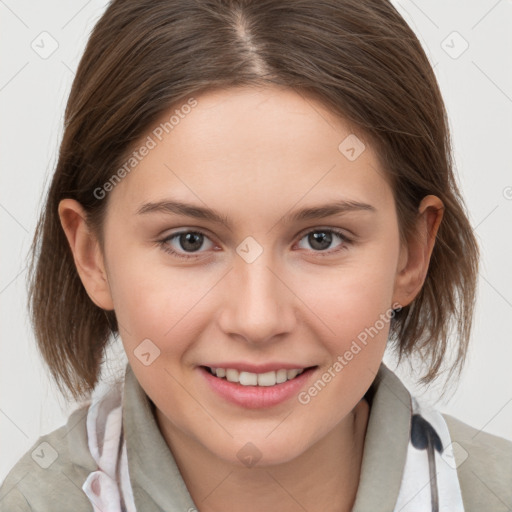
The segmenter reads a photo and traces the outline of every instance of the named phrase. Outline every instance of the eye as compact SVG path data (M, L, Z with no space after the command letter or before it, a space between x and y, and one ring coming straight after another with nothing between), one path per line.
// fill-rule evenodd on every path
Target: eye
M330 228L316 228L305 233L300 240L306 239L312 248L314 252L318 252L320 256L326 256L331 255L347 248L351 241L344 233L336 229ZM330 251L326 251L336 238L340 239L342 243L338 245L336 249ZM326 253L328 254L321 254Z
M203 245L205 239L209 240L204 233L197 231L181 231L170 235L158 242L164 251L177 257L186 259L199 257L199 255L187 254L179 251L182 251L198 252ZM173 240L175 242L174 247L172 244Z
M206 235L200 231L184 230L173 234L157 242L164 251L179 258L188 259L196 259L205 251L200 251L204 244L204 240L210 240ZM301 236L300 241L304 239L311 245L313 252L317 252L319 256L328 256L348 248L346 247L352 242L346 235L337 229L329 228L316 228L305 233ZM336 250L326 251L336 238L341 239L341 243Z

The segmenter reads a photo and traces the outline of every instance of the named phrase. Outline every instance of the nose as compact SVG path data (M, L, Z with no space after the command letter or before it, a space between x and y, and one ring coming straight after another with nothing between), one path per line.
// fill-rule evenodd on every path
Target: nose
M255 261L249 263L240 258L235 261L234 267L228 275L225 283L226 289L225 299L219 319L221 329L229 336L238 337L251 344L262 344L271 342L294 330L296 319L297 299L288 283L284 272L273 265L265 250Z

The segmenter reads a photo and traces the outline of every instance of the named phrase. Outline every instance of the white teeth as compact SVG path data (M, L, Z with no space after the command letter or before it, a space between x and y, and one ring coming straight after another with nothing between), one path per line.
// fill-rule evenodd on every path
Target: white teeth
M300 370L294 369L290 369L292 370L287 370L287 379L290 380L296 377Z
M239 383L246 386L251 385L253 386L258 384L258 378L257 374L244 371L241 371L239 375Z
M259 374L257 376L257 384L260 386L272 386L276 384L276 372L274 371L270 371L265 373Z
M282 383L286 381L287 379L287 370L285 369L281 369L276 372L276 382L278 383Z
M238 370L229 368L228 369L220 368L210 368L213 374L220 378L226 378L226 380L246 386L265 386L267 387L286 382L287 380L291 380L302 373L305 369L281 369L258 374L244 371L239 372Z
M239 374L238 370L234 369L226 369L226 379L231 382L239 382Z

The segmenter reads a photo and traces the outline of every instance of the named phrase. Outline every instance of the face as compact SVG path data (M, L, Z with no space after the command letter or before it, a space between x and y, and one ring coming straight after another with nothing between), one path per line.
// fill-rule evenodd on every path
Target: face
M384 354L393 304L397 300L396 279L402 257L393 193L371 147L355 135L347 124L314 101L289 90L238 88L213 91L197 97L194 108L183 108L169 133L158 129L143 136L140 145L152 146L134 169L110 191L106 220L104 260L110 294L127 356L139 382L156 406L158 422L171 436L184 437L220 459L239 464L238 452L250 441L269 465L294 459L333 430L354 409L374 379ZM242 379L248 386L211 375L204 366L249 372L242 377L232 370L227 373L230 380ZM267 386L288 376L288 369L304 370L298 377ZM215 211L217 218L197 214L207 210ZM338 205L340 210L317 210L328 205ZM173 112L167 112L160 121L168 121ZM170 202L191 205L180 208Z

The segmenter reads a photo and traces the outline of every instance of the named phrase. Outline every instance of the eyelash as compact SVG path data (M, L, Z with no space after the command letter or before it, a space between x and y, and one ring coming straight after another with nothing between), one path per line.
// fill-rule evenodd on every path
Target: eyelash
M305 232L300 235L299 241L311 233L323 232L324 233L332 233L338 236L342 240L342 244L340 248L330 251L313 251L323 258L347 249L347 245L352 244L352 240L339 230L332 228L316 228ZM204 237L208 238L206 234L200 231L192 230L183 230L170 235L161 240L158 240L157 243L165 252L182 259L196 259L202 256L198 255L185 255L176 251L169 246L168 242L177 237L183 234L191 233L203 235Z

